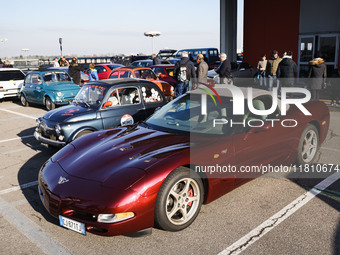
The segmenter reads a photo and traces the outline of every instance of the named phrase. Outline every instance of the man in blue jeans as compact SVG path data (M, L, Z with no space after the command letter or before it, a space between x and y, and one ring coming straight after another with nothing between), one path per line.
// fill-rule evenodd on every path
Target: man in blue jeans
M183 50L181 60L176 62L174 69L173 76L177 83L176 85L175 92L175 97L178 97L183 94L190 90L191 88L190 84L196 81L196 75L195 68L193 62L189 60L188 56L188 52L184 51Z

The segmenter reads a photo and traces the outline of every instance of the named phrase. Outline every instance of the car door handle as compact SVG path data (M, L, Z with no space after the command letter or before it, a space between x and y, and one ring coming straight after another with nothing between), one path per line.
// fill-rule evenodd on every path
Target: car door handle
M38 90L42 88L40 87L36 87L37 90L38 88Z

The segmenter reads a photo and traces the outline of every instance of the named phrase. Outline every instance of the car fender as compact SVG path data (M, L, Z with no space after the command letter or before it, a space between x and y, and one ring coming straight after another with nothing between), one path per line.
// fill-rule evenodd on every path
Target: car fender
M47 93L45 92L43 96L43 105L45 105L46 99L48 96L51 100L53 104L54 102L54 105L56 100L55 95L54 97L52 93Z
M78 134L82 132L83 131L84 131L88 130L93 132L98 131L97 129L91 126L84 126L82 127L81 127L76 130L71 134L73 135L70 135L67 142L72 142Z
M161 160L156 162L144 170L148 172L145 177L140 180L130 188L135 191L142 196L145 197L151 196L158 192L161 186L165 179L171 172L180 167L190 165L190 148L184 151L182 150L178 151L171 155Z

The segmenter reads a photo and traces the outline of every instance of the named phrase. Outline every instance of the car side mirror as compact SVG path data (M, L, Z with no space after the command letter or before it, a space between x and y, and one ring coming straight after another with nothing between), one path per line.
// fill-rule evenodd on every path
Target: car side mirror
M111 107L112 106L112 102L110 101L106 101L108 102L105 102L102 108L103 109L108 108L106 107Z

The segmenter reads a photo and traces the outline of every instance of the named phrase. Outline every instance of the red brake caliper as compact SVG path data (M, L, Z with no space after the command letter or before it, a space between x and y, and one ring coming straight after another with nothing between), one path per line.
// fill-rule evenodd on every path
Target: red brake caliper
M187 192L189 193L189 197L192 197L193 195L193 190L191 189ZM189 201L188 206L191 206L192 204L192 202L190 202Z

